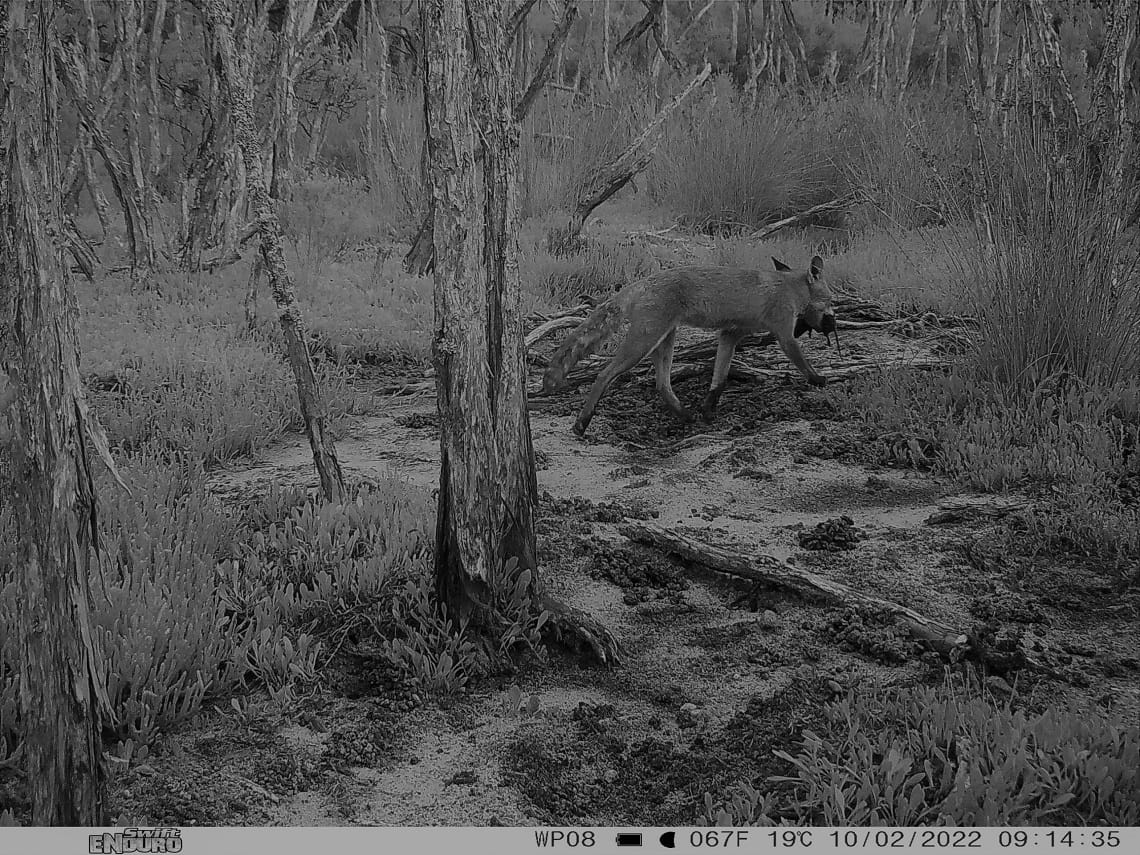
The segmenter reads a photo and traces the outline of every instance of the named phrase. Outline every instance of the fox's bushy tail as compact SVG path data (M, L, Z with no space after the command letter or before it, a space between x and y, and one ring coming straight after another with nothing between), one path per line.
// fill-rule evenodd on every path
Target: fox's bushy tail
M560 389L565 383L567 374L578 362L592 354L615 332L622 322L625 311L618 294L594 309L580 325L576 327L552 355L543 379L542 392L547 393Z

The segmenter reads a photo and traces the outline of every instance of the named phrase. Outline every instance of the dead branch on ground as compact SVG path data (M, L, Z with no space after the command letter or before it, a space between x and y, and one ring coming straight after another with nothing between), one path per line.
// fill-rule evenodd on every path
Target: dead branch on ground
M992 651L978 639L954 626L924 615L908 607L861 591L812 572L795 567L770 555L752 556L708 543L658 525L639 522L622 525L619 532L633 541L648 545L719 572L795 593L805 598L835 605L865 607L889 613L902 623L916 640L945 657L953 659L962 655L971 655L1002 672L1020 665L1051 673L1049 668L1022 650L1012 656L1006 651Z
M548 319L532 330L525 338L525 346L528 350L548 335L558 330L579 325L582 321L582 314L589 306L582 304Z
M846 195L824 203L818 204L807 209L767 225L753 232L751 237L755 239L763 239L786 227L802 222L823 214L842 211L862 201L864 196L858 190Z
M769 555L750 556L733 550L707 543L665 527L638 522L624 524L619 530L626 538L648 545L719 572L793 592L805 598L837 605L869 607L887 612L899 618L916 637L931 644L943 654L962 647L968 642L966 634L947 624L925 616L907 607L857 590L812 572L800 569Z

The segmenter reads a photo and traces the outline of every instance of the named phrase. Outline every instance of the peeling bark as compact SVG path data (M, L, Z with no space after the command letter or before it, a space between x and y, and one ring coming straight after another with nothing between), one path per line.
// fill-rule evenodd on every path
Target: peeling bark
M236 141L244 161L251 203L260 237L260 252L274 297L284 337L288 360L296 379L300 408L324 496L330 502L342 502L346 495L344 480L332 440L328 434L325 407L315 375L300 311L295 301L293 281L284 258L280 225L269 193L261 162L261 148L253 118L253 84L251 78L251 59L248 53L239 56L231 27L232 11L223 0L207 0L206 13L218 54L219 71Z
M501 5L493 0L425 0L423 6L427 78L425 82L430 180L433 198L435 249L435 330L433 350L441 431L441 468L435 554L437 593L452 613L484 621L489 574L511 558L532 571L536 566L533 520L537 492L526 400L523 324L518 264L518 207L517 180L519 133L512 116L511 87Z
M529 113L539 92L549 79L555 57L561 49L570 30L570 25L578 13L575 0L568 0L562 21L549 38L544 54L535 71L533 78L527 87L523 97L515 106L512 113L515 122L521 123ZM435 260L435 251L433 233L433 210L429 199L429 208L413 240L412 246L404 260L405 271L417 275L424 275L432 271ZM475 157L480 160L483 155L481 145L476 151Z
M65 226L61 202L55 61L50 47L55 40L54 4L48 0L15 0L0 7L0 54L4 61L0 84L0 208L6 227L0 231L0 374L7 374L16 392L7 414L11 427L11 479L0 496L11 494L21 540L17 579L20 715L33 824L105 826L101 722L109 707L92 639L89 580L99 572L91 560L98 541L95 494L88 444L110 464L106 440L87 404L79 372L78 310L71 278L63 259Z

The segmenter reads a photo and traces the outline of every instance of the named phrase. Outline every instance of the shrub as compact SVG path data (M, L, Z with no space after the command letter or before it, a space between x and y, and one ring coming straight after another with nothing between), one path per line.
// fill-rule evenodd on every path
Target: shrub
M421 361L430 356L434 305L431 278L410 276L402 271L402 258L398 254L378 252L369 270L362 270L360 263L337 262L330 265L328 274L311 279L298 294L298 300L316 346L337 363L360 363L373 364L395 361ZM279 338L274 318L273 328L266 326L275 339ZM342 409L354 406L349 400L341 404Z
M706 796L706 820L718 824L774 824L779 821L836 826L982 825L1134 825L1140 818L1140 729L1112 724L1096 715L1051 709L1032 715L984 697L967 697L946 688L918 688L854 694L827 707L825 721L819 732L805 731L798 753L774 752L792 767L793 774L770 779L790 789L782 793L763 792L752 786L737 789L723 808Z
M15 520L9 508L0 503L0 768L12 758L20 742L18 727L20 710L18 687L18 639L15 634L17 625L16 607L17 595L14 568L19 544Z
M391 663L425 688L442 693L453 693L465 687L473 677L488 670L490 659L468 634L467 618L452 618L444 606L437 606L432 595L430 579L425 575L419 579L406 581L400 594L391 600L390 609L374 615L372 625L374 632L382 638L384 653Z
M985 217L976 218L976 232L955 246L955 257L963 279L971 285L980 329L976 344L976 360L982 372L1006 384L1024 387L1039 377L1061 372L1110 388L1140 376L1140 290L1136 286L1135 262L1120 263L1128 257L1114 223L1120 212L1108 209L1109 200L1096 191L1096 177L1087 151L1077 148L1062 154L1035 132L1018 129L988 169L988 185L983 188Z
M104 669L113 712L108 724L116 734L146 745L156 732L195 712L208 694L234 686L243 674L234 656L246 644L241 632L226 615L216 593L215 565L234 550L234 524L207 490L201 469L187 461L171 464L144 457L125 468L129 494L103 479L100 497L105 506L103 586L93 585L93 618L96 653Z
M134 454L148 447L188 453L209 464L249 453L272 442L298 423L292 379L287 366L261 343L231 327L196 326L140 330L130 339L132 352L125 355L117 373L125 381L119 391L98 395L95 401L112 445Z
M428 575L406 581L400 594L391 600L391 612L374 615L372 623L375 633L384 638L384 652L391 663L425 688L444 693L452 693L466 686L473 677L486 673L494 666L505 661L513 649L521 647L541 657L545 655L540 633L550 616L534 599L531 571L519 568L517 559L511 558L488 578L489 595L487 604L500 623L497 643L492 643L488 637L468 634L468 618L452 618L445 607L435 603Z

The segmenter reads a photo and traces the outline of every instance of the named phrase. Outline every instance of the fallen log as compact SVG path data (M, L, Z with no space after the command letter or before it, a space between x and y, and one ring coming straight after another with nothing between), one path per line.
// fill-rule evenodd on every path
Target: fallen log
M1013 657L1006 651L995 651L967 632L902 605L864 592L787 563L769 555L749 555L711 544L655 524L636 522L619 526L619 532L631 540L645 544L716 571L791 592L807 599L834 605L870 607L891 614L905 626L914 639L946 658L954 659L969 654L1002 671L1022 665L1048 673L1054 671L1021 650Z
M528 334L525 339L525 348L530 349L541 340L550 334L560 329L576 326L582 322L585 312L589 307L585 304L581 304L560 314L546 320Z
M646 544L720 572L790 591L806 598L839 605L859 605L885 611L901 619L915 637L930 644L945 653L968 644L967 635L954 627L923 615L905 606L867 594L809 571L802 570L768 555L750 556L708 543L660 526L640 522L623 525L619 531L631 540Z
M805 210L767 225L755 231L750 235L754 239L763 239L784 228L822 214L844 210L852 205L863 201L863 194L856 191L839 198L813 206Z

